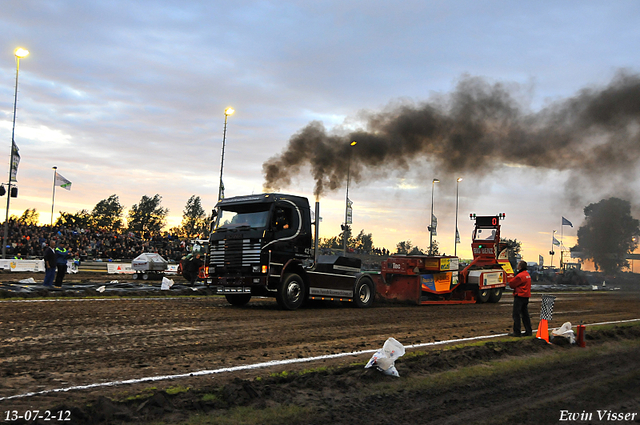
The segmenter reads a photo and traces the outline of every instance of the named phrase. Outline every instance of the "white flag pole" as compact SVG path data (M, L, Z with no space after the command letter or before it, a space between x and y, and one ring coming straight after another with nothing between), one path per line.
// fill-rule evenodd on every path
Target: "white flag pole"
M564 225L561 225L561 231L560 250L560 267L562 270L563 266L563 247L564 249L563 241L563 233Z
M53 185L52 196L52 200L51 219L51 227L53 224L54 210L55 194L55 190L57 175L57 166L53 166L55 167L52 167L54 171Z

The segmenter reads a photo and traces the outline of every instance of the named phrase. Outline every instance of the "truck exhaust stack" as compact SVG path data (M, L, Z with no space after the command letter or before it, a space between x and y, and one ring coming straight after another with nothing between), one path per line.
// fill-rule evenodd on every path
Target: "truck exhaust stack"
M319 201L316 200L315 205L315 218L314 241L314 262L317 262L318 258L319 242L319 232L320 210L320 206Z

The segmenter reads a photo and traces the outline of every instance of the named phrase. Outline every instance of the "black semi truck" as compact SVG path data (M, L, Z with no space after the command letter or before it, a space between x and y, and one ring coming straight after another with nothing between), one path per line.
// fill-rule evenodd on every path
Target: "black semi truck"
M312 223L311 210L307 198L279 193L256 194L222 199L216 206L209 243L209 277L218 294L224 294L230 304L240 306L248 303L252 296L262 296L275 297L280 307L289 310L297 310L307 299L335 300L352 302L359 307L370 307L377 292L372 276L362 273L360 259L334 255L316 256L317 246L313 248L313 240L317 241L317 223ZM315 217L319 217L319 204L316 202ZM312 224L315 224L315 239L312 233Z

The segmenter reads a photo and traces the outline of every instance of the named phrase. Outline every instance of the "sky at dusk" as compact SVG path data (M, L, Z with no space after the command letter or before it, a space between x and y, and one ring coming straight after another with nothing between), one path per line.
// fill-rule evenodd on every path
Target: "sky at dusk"
M523 242L523 259L536 262L541 254L549 265L553 229L572 247L587 205L615 195L631 202L633 217L640 217L638 172L640 113L633 103L624 111L625 119L604 118L582 105L602 105L599 99L634 91L639 72L640 3L632 0L611 2L391 1L111 1L107 2L7 0L0 11L0 172L8 179L16 68L14 49L19 46L31 51L20 63L15 139L21 155L18 177L19 197L11 199L10 214L20 215L26 208L36 208L43 223L51 221L53 168L73 183L71 191L56 188L55 214L88 209L115 193L127 210L144 196L159 194L169 211L168 227L179 225L189 196L199 195L207 213L215 206L218 190L225 107L237 110L228 120L224 168L226 197L262 192L266 181L264 163L276 161L298 141L309 150L315 149L305 129L317 129L330 143L347 145L354 135L362 136L351 153L349 195L354 204L353 229L373 234L374 245L394 250L398 242L407 240L424 249L428 246L432 187L440 252L454 254L456 180L459 176L459 228L462 241L456 253L470 258L471 213L482 215L506 214L501 236ZM414 148L393 138L400 137L385 124L412 115L419 125L426 110L438 119L437 134L429 144ZM345 185L339 174L320 196L323 238L338 235L344 217ZM318 180L306 155L272 190L315 198ZM472 123L484 129L478 141L458 127L468 125L461 99L471 94L481 118ZM372 160L374 140L387 142L384 161ZM593 129L584 117L607 121ZM482 106L500 102L499 115ZM563 215L575 226L560 226ZM0 199L4 222L6 197ZM455 142L461 132L465 143Z

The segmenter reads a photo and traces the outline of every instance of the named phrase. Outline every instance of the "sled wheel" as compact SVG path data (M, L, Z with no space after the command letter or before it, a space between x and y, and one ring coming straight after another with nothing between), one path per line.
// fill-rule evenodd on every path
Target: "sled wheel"
M478 303L485 303L489 300L491 291L490 289L478 289L476 294L477 302Z
M226 300L232 305L235 306L243 306L247 304L250 300L251 298L251 294L229 294L225 295Z
M373 283L368 279L364 278L364 279L359 280L356 286L354 299L355 305L359 308L365 308L370 307L373 303L375 297L375 293Z
M489 302L492 303L498 303L501 298L503 292L503 288L495 288L490 291Z
M286 275L280 284L276 295L276 299L280 307L287 310L294 310L300 307L304 302L306 291L305 283L300 276L294 273L291 273Z

